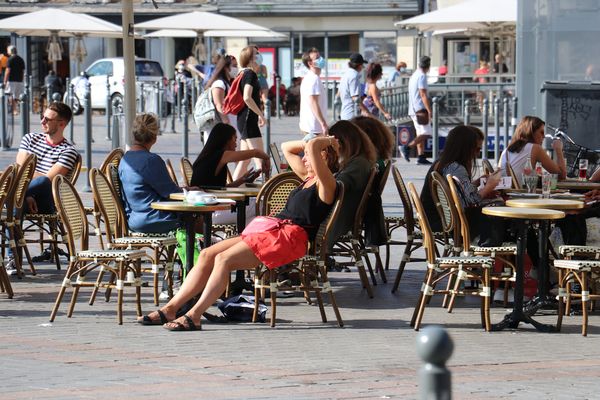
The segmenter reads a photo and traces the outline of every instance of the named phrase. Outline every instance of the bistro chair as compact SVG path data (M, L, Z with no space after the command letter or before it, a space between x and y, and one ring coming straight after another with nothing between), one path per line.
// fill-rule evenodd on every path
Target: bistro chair
M109 165L113 165L118 168L120 162L124 155L124 151L120 148L116 148L109 152L101 164L100 169L99 167L100 172L106 175L108 174L108 169Z
M114 166L109 166L109 179L94 168L90 172L90 179L94 195L94 200L100 209L106 225L106 237L109 248L144 249L148 248L152 250L148 258L151 262L151 268L143 268L141 272L150 272L153 276L154 305L159 306L159 274L161 266L165 272L164 275L166 279L169 297L172 297L173 277L173 267L176 254L177 238L171 234L155 234L133 233L128 229L126 216L122 201L114 187L122 187ZM93 292L91 302L93 302L96 291ZM111 295L109 290L107 296ZM103 279L99 276L99 280Z
M50 322L54 321L67 288L72 288L73 292L70 305L66 317L72 317L80 287L97 287L114 288L118 291L117 312L117 318L120 325L123 321L122 308L124 287L129 286L136 287L136 301L137 315L141 317L141 258L147 256L143 250L131 250L115 249L93 250L89 249L88 225L85 212L78 193L73 184L63 176L57 176L53 181L53 195L61 220L64 225L70 257L66 273L50 316ZM109 271L117 277L116 283L102 283L86 281L88 273L99 268Z
M523 187L520 182L510 163L506 162L506 166L507 176L508 174L511 178L512 182L512 187L513 189L517 189L519 190L523 188Z
M170 177L177 186L179 186L179 183L176 175L171 162L170 159L166 159L165 162L168 173Z
M11 190L15 177L15 165L8 165L0 175L0 210L3 210ZM7 294L8 298L12 299L14 293L12 288L11 283L4 264L4 256L0 261L0 291ZM6 243L6 234L3 225L2 228L2 244ZM16 258L20 257L14 253ZM14 252L16 250L16 246L13 249Z
M404 251L401 259L392 290L392 294L396 292L399 286L405 267L408 262L414 262L425 261L425 259L412 257L413 253L423 246L423 234L419 226L418 221L414 217L414 210L409 193L399 170L394 166L392 169L392 173L397 190L403 206L404 213L403 217L386 217L386 224L388 231L388 242L386 245L386 266L390 265L389 264L390 247L394 245L404 245ZM436 243L444 246L444 256L449 248L446 237L445 232L433 232ZM392 234L397 228L403 228L406 232L406 241L393 239ZM438 253L437 246L434 250L437 255Z
M435 240L418 193L413 183L409 183L408 188L416 210L416 214L423 236L423 245L427 258L427 271L424 278L419 299L411 320L411 325L415 330L419 330L425 309L433 295L439 294L448 295L473 295L481 298L481 322L486 331L490 331L491 327L490 312L490 298L491 294L490 281L490 274L493 264L493 259L489 257L475 256L459 256L437 257L435 253ZM439 290L435 288L439 282L449 278L455 274L457 280L469 279L480 282L482 286L475 288L448 288Z
M327 293L338 323L339 327L343 327L343 323L331 285L328 279L326 265L328 236L339 213L344 194L343 184L338 182L337 196L329 215L321 224L314 240L310 243L305 256L290 264L274 269L269 269L262 264L255 269L255 304L253 322L257 322L259 303L265 290L269 288L271 308L270 326L274 327L276 322L277 300L277 292L281 290L286 291L302 291L308 304L312 304L309 292L314 292L323 322L327 321L322 295L323 292ZM299 275L299 284L293 285L289 279L279 281L281 274L295 273Z
M188 187L191 186L191 182L193 173L193 168L192 164L189 160L189 159L185 157L181 157L180 162L180 169L182 174L184 186Z
M35 275L36 271L33 263L26 243L22 226L26 193L35 171L36 161L36 156L30 153L24 160L21 166L15 164L15 177L9 191L6 202L6 213L1 215L0 220L2 227L2 236L8 232L8 244L13 252L15 267L18 276L23 276L22 267L23 259L21 250L24 251L28 261L31 273Z
M352 261L339 263L344 266L356 265L363 288L366 289L369 298L373 298L373 291L364 266L363 257L366 262L373 285L377 284L376 278L369 259L368 258L368 252L365 246L362 234L364 219L371 194L373 184L377 171L376 167L373 167L370 174L362 196L355 214L353 226L350 232L338 238L333 245L332 256L350 257ZM382 272L383 267L380 265ZM382 273L382 277L386 276Z
M488 159L482 159L482 166L483 172L485 175L489 175L493 173L494 172L494 168L491 163Z
M271 177L261 188L256 198L256 215L275 215L282 211L286 204L290 193L295 189L300 186L303 182L301 178L297 176L294 172L290 171L291 172L284 172Z
M64 237L65 233L57 213L50 214L36 213L25 213L23 222L27 224L23 229L24 233L38 233L38 239L27 239L26 243L38 243L42 254L46 245L50 245L51 259L55 262L57 270L61 269L58 244L65 244ZM78 154L77 160L74 166L65 177L70 182L74 185L79 177L82 164L82 156ZM61 235L61 240L58 239Z
M461 249L463 256L470 256L472 255L489 257L502 263L502 269L499 273L492 272L490 276L491 282L504 282L504 305L506 306L508 302L508 289L510 284L515 282L516 276L515 258L517 254L517 248L516 244L511 243L498 246L481 246L471 245L471 237L468 220L459 195L459 189L452 175L447 175L446 180L450 192L451 198L449 204L454 207L458 216L462 244ZM454 300L454 295L449 308L450 313ZM435 179L443 180L439 173ZM454 285L459 285L460 281L456 281Z
M269 145L270 152L273 159L274 163L277 173L280 173L288 168L288 164L285 162L283 157L282 157L278 147L277 143L274 142Z

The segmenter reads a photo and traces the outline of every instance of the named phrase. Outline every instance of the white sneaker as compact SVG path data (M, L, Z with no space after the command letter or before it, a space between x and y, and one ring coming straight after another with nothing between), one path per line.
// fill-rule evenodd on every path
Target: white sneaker
M504 288L499 288L494 292L493 301L495 303L504 303ZM507 303L513 303L514 301L514 290L511 288L509 288L507 296Z
M15 266L14 258L10 257L12 258L7 259L7 261L5 265L5 269L6 271L9 276L16 275L17 275L17 271L18 272Z

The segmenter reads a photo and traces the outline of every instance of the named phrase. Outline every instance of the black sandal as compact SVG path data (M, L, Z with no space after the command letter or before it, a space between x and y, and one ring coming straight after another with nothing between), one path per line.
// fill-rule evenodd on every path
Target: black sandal
M138 319L138 323L148 326L151 325L164 325L164 324L169 322L165 315L161 310L157 310L157 312L161 320L151 319L149 315L145 315L142 319Z
M170 331L192 331L201 330L201 325L196 326L193 321L192 318L186 314L182 316L186 319L187 326L180 322L174 321L169 322L175 324L175 326L173 327L165 325L163 325L164 328Z

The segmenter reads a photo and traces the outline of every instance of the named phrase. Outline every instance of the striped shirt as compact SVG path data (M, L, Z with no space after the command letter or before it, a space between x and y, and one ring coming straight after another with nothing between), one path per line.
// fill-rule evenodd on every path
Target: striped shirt
M21 141L19 150L22 150L37 157L36 172L46 175L51 168L56 164L58 164L71 171L75 165L79 156L74 146L65 139L58 144L54 145L49 143L46 139L46 133L28 133Z

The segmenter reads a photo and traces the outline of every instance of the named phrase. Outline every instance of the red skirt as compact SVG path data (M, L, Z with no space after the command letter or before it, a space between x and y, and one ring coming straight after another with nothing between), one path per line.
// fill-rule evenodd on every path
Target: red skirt
M264 231L256 231L252 226L252 221L248 227L248 231L244 230L241 235L243 241L248 245L259 260L269 269L273 269L289 263L298 259L306 254L308 242L308 235L306 230L288 220L278 220L278 222Z

